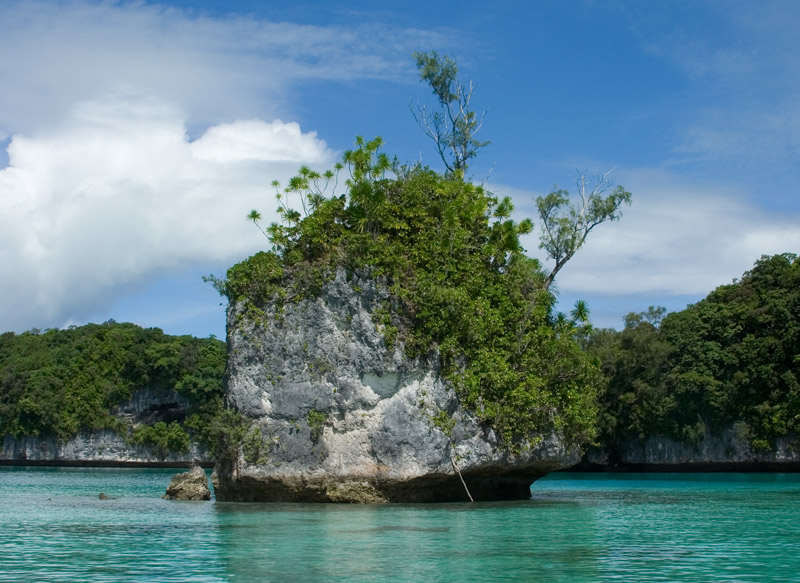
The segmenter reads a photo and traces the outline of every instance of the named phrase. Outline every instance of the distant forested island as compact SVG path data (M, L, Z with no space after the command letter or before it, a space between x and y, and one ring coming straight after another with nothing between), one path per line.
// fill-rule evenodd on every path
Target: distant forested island
M607 384L600 398L601 411L598 421L598 443L614 460L620 457L620 449L632 441L644 442L649 436L660 435L694 447L708 436L732 432L737 440L748 443L753 452L770 453L780 441L794 454L800 422L800 260L794 253L764 256L739 279L715 289L704 299L682 311L666 314L663 308L651 307L647 312L627 314L622 331L598 330L588 337L586 347L603 371Z
M64 329L34 330L19 334L8 332L0 335L0 434L15 438L32 437L65 442L81 434L109 430L119 434L132 446L146 446L162 454L187 452L192 441L213 449L217 441L214 431L223 407L223 377L225 369L225 343L217 339L167 335L157 328L142 328L133 324L109 321L102 324L92 324ZM143 402L131 403L138 395Z

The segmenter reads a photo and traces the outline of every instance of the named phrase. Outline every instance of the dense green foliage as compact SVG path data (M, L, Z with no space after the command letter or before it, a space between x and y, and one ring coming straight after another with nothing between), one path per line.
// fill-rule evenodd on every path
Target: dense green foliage
M682 311L663 316L663 309L627 316L624 330L617 332L607 330L596 333L590 343L590 351L602 360L602 368L611 381L602 399L602 440L610 445L631 436L642 438L652 434L662 434L694 443L708 430L715 432L736 425L756 447L768 448L775 438L800 430L800 259L790 253L762 258L740 281L717 288L706 298Z
M677 437L683 437L678 427L666 428L667 413L664 408L672 409L673 403L666 386L671 348L664 340L659 326L665 310L651 307L649 311L641 314L630 314L626 317L624 330L618 332L612 329L597 330L591 335L588 346L589 352L601 360L601 368L609 381L605 391L601 395L600 432L599 441L611 450L617 442L631 436L643 438L651 434L661 433Z
M76 435L79 431L110 428L124 433L129 429L111 414L111 408L130 397L137 388L171 388L188 397L192 405L189 418L182 424L161 424L138 428L131 435L131 441L180 452L188 447L187 428L193 431L198 439L209 443L216 439L203 429L217 416L222 405L222 385L226 356L224 343L213 338L201 339L188 336L168 336L158 328L143 329L135 325L106 322L61 330L33 331L20 334L8 333L0 335L0 434L41 436L52 435L64 439Z
M161 421L151 425L143 425L139 426L134 429L130 438L131 442L138 445L145 445L153 448L161 455L165 455L170 452L187 453L190 443L190 438L186 430L176 420L168 423Z
M517 447L552 429L562 434L572 443L582 443L593 436L596 395L602 376L577 344L574 326L557 325L551 320L552 295L542 288L545 277L537 261L524 255L518 236L531 231L531 221L515 222L509 218L513 209L510 198L499 200L479 187L452 176L443 176L425 168L392 166L393 177L387 176L391 164L379 151L380 141L357 140L356 149L345 154L344 160L350 173L346 194L326 196L319 186L325 178L305 168L281 195L283 225L273 224L266 230L274 247L230 268L226 280L215 282L231 301L241 303L255 313L267 303L292 301L317 293L338 266L353 271L365 269L388 284L393 300L374 313L390 347L398 340L410 355L425 354L437 348L446 373L453 382L463 403L500 432L508 445ZM292 211L287 205L292 196L307 212Z

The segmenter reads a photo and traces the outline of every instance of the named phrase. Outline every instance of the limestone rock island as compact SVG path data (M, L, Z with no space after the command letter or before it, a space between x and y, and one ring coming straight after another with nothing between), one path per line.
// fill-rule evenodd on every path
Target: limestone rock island
M318 297L287 306L279 319L273 311L266 313L264 330L242 317L240 306L234 306L230 312L228 398L249 422L249 437L237 459L221 462L215 486L217 500L331 501L356 502L467 500L466 492L452 466L456 463L474 499L502 499L529 498L531 484L537 477L578 461L577 449L568 450L560 440L551 437L517 455L504 448L497 433L463 408L453 389L443 377L436 356L407 358L399 346L389 350L370 313L387 296L373 280L357 278L349 281L341 269ZM435 414L442 411L453 420L450 436L434 422Z
M459 177L444 177L421 167L395 171L396 178L384 178L376 142L357 142L358 149L345 155L351 161L347 195L325 197L315 190L315 174L305 168L281 201L284 223L269 228L273 251L259 253L232 268L217 288L228 297L228 362L225 399L241 418L218 453L213 486L218 501L379 502L420 502L530 498L530 484L543 475L578 462L581 444L592 435L599 372L589 363L568 328L555 326L551 313L554 298L542 285L545 276L536 261L525 256L517 238L531 225L509 220L510 200L499 200ZM299 197L306 216L287 207L292 196Z

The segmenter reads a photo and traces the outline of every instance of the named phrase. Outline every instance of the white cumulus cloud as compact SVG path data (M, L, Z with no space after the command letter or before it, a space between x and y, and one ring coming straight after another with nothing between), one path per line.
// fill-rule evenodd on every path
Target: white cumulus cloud
M279 120L268 123L261 120L242 120L231 123L217 125L208 129L203 136L191 144L192 153L196 159L224 162L232 162L249 160L260 161L294 161L301 160L311 163L318 163L327 160L327 153L319 149L319 142L315 132L303 133L296 122L284 123Z
M271 180L287 180L301 163L329 163L334 156L314 133L303 133L297 124L254 120L213 126L194 143L188 140L182 112L158 100L119 94L102 100L78 104L58 127L29 136L15 135L8 146L9 166L0 171L0 287L0 327L5 330L61 325L70 320L80 320L109 306L118 292L157 274L206 261L234 260L265 244L244 221L250 207L271 208Z
M290 120L296 119L296 94L301 84L316 80L397 79L414 72L408 56L419 46L437 46L448 34L365 22L323 26L306 25L235 13L214 17L201 10L176 8L150 1L40 0L3 0L0 5L0 146L7 150L7 166L0 157L0 331L50 327L106 317L119 298L187 269L209 269L238 260L267 243L245 217L251 208L267 211L274 206L271 180L287 181L301 163L327 167L333 156L320 136Z

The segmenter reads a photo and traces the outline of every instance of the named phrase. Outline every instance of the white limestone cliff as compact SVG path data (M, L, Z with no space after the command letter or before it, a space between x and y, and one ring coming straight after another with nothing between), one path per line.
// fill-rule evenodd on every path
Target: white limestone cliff
M443 378L436 354L409 359L400 345L389 348L373 313L389 299L388 291L376 280L339 269L334 279L325 284L319 297L281 305L268 305L260 315L234 302L229 308L227 397L249 423L246 445L228 459L218 459L214 477L217 500L264 501L329 501L358 502L466 500L468 490L476 500L529 498L531 482L550 472L573 464L580 458L577 450L567 450L555 436L544 436L535 448L512 453L502 446L498 435L461 406L451 385Z

